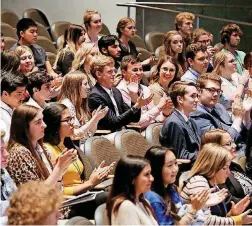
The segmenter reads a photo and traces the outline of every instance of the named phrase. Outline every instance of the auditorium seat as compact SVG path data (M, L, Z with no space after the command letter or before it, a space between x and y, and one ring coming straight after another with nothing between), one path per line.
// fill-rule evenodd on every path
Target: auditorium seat
M146 34L145 39L145 43L147 47L150 52L154 53L157 48L163 44L164 34L165 33L157 32L150 32Z
M110 35L111 34L107 26L103 23L102 27L102 31L101 29L100 34L105 35Z
M1 23L1 31L3 34L3 36L8 37L10 37L14 39L18 40L17 33L16 35L16 30L8 24L4 23Z
M41 36L45 37L51 41L52 41L51 37L46 27L43 25L39 23L37 23L38 33L39 36Z
M147 50L147 48L144 41L140 36L136 35L132 37L131 40L136 46L137 47L139 47Z
M138 50L139 54L138 58L142 61L146 60L147 59L152 56L152 53L150 52L146 49L139 47L137 47L137 52Z
M5 37L4 35L5 46L5 50L9 50L17 41L18 40L10 37Z
M56 54L55 53L47 52L46 53L46 54L51 65L53 66L56 59Z
M62 35L64 35L66 29L68 29L68 27L72 24L69 22L63 21L59 21L54 23L51 25L51 32L53 41L55 41L56 42L58 38Z
M9 24L11 27L16 28L16 25L19 20L19 18L15 13L11 11L6 9L2 9L1 12L1 22L3 22Z
M47 18L43 12L39 10L34 8L29 8L31 9L26 9L23 13L23 18L28 18L32 19L36 22L41 24L42 25L47 28L51 27L50 26L49 22Z
M52 41L47 38L42 36L38 36L36 44L44 48L46 52L57 53L57 51Z

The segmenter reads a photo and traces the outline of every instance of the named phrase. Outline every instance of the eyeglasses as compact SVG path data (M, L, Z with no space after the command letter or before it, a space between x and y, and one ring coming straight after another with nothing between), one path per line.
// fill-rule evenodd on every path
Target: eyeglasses
M74 120L75 122L74 117L70 117L64 120L59 121L62 122L66 122L70 125L74 124Z
M208 90L213 96L216 92L219 96L220 95L224 92L220 89L210 88L202 88L206 90Z
M169 73L167 72L172 73L176 71L174 70L176 69L172 68L162 67L164 68L160 68L160 72L161 71L165 73Z

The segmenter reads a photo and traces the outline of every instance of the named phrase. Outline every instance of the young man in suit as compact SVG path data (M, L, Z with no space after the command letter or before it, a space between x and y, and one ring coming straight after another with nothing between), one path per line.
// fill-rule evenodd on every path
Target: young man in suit
M93 88L88 98L88 105L91 112L98 108L100 106L104 107L108 106L109 109L107 115L103 119L99 121L98 129L103 129L110 130L113 132L120 130L123 127L132 122L138 122L140 118L141 114L141 107L147 105L151 100L151 98L144 99L142 95L137 99L136 103L129 106L124 102L120 91L116 88L112 87L114 82L115 75L115 71L114 62L113 58L103 55L99 55L92 61L90 71L91 73L97 81L96 85Z
M186 82L179 82L174 83L170 88L170 96L172 101L175 108L173 113L169 116L161 130L160 137L160 142L162 146L168 147L172 147L177 158L191 160L191 163L195 161L198 150L199 152L200 140L200 136L199 131L194 121L190 119L189 114L196 110L197 105L198 101L198 92L195 84ZM187 164L183 166L183 170L188 170L191 168L192 164Z
M233 118L232 120L226 109L222 104L218 103L219 98L221 93L221 79L217 74L213 73L208 73L201 75L197 81L197 86L199 89L199 103L197 107L197 111L193 112L190 116L197 124L200 128L202 134L210 130L219 128L228 131L238 146L237 149L241 149L246 138L247 129L246 128L250 123L250 117L249 113L252 107L252 101L248 99L243 103L243 107L241 109L233 108Z

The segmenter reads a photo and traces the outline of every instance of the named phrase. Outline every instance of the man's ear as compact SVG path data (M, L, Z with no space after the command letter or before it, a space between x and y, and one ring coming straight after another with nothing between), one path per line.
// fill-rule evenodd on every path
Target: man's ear
M95 73L97 78L100 78L101 77L100 72L101 71L96 71Z
M24 37L24 32L22 31L20 31L20 37Z
M35 87L33 89L33 93L39 92L39 89Z
M107 49L103 47L102 49L101 47L101 51L103 53L101 54L108 55L108 50Z
M191 66L191 65L193 62L194 61L190 58L187 59L187 60L190 66Z
M2 94L3 97L8 97L9 95L10 94L6 91L3 91Z

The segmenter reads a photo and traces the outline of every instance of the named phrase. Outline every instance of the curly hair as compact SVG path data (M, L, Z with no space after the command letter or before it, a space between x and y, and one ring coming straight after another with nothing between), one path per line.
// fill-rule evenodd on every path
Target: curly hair
M229 42L230 40L230 36L231 36L233 32L237 32L239 36L240 34L240 37L243 33L239 26L235 24L229 24L225 26L224 26L220 32L221 38L221 43L224 44Z
M187 12L181 12L183 13L179 13L175 18L175 24L176 30L177 30L181 29L179 28L183 23L183 22L185 19L190 20L194 21L193 20L195 19L195 15L191 13Z
M10 200L10 204L8 210L7 209L8 223L10 225L36 225L43 224L43 222L47 217L49 215L55 211L58 210L61 205L62 200L62 196L60 190L54 186L51 186L43 182L33 181L21 185L18 189L16 193L14 193Z

